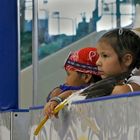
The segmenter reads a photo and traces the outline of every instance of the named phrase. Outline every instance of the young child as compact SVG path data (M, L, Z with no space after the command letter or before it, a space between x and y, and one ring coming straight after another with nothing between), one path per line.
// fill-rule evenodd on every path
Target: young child
M97 51L99 55L99 57L96 63L100 72L101 77L104 78L112 76L126 72L130 71L132 73L127 77L126 77L124 81L119 85L115 86L112 92L112 94L118 94L136 91L140 90L140 75L135 76L134 73L134 69L138 69L140 66L140 37L130 30L125 28L121 28L119 29L115 29L108 32L103 35L98 42L96 48L97 46Z
M66 71L67 74L65 84L61 85L53 90L49 95L47 99L47 102L44 108L44 115L48 115L49 116L53 115L53 111L56 106L62 101L72 94L74 91L79 90L84 88L92 83L99 81L101 78L98 72L97 65L96 67L96 62L98 58L98 54L97 53L96 48L90 47L86 47L74 52L69 55L64 65L64 67Z

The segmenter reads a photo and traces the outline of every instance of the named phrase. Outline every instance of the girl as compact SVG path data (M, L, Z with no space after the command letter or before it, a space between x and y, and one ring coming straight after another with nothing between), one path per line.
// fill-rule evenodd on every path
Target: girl
M140 66L140 37L130 30L125 28L120 28L122 29L115 29L108 32L103 35L98 42L96 48L97 46L97 51L99 55L99 57L96 63L100 72L101 77L104 78L120 74L124 72L128 72L130 71L131 73L124 81L120 83L120 85L115 86L112 92L112 94L118 94L136 91L140 90L140 75L134 76L135 75L133 70L135 69L135 70L139 68Z
M46 104L44 108L44 115L48 115L49 116L53 115L53 111L56 106L62 101L72 94L74 91L79 90L86 87L92 83L99 81L101 78L99 75L98 70L96 64L97 58L98 60L98 55L96 49L97 48L90 47L86 47L74 52L69 55L64 65L64 67L66 71L67 74L65 84L61 85L53 90L50 94L47 99L48 102Z

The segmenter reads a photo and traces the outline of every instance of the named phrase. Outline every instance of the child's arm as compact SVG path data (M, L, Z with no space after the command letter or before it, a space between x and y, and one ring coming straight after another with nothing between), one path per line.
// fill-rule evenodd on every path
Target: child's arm
M75 90L70 90L66 91L60 94L58 97L62 98L62 100L63 100L70 96L74 91Z
M61 94L62 90L58 87L57 87L51 91L47 97L46 101L48 102L50 99Z
M53 97L48 101L50 102L47 102L43 110L43 114L46 115L50 117L54 115L53 112L55 107L61 102L68 97L73 93L73 90L68 90L70 91L66 91L57 96ZM55 116L57 117L57 113Z
M139 85L135 83L128 83L130 84L119 85L115 86L112 92L112 94L121 94L135 91L140 91L140 85Z

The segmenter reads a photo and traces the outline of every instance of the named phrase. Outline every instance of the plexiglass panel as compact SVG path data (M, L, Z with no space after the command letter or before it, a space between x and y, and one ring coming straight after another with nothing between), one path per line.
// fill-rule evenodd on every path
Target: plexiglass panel
M92 32L96 31L107 30L112 28L121 27L126 27L124 26L132 27L135 15L135 6L133 0L81 0L72 1L66 0L38 0L38 29L39 33L38 37L39 45L39 60L65 47L75 41L83 37ZM32 0L21 0L20 5L21 3L21 24L20 22L21 28L21 62L22 68L28 67L31 63L32 48L31 50L32 42L32 15L33 11L32 6Z
M42 104L45 100L45 98L52 87L62 81L60 79L64 78L64 74L61 75L59 72L63 65L64 60L68 51L91 44L95 44L101 34L97 34L103 30L107 30L118 27L125 27L132 28L135 20L135 15L136 3L140 3L139 0L92 0L75 0L71 1L67 0L37 0L38 28L37 26L38 34L37 38L38 44L38 63L39 61L38 70L37 80L38 86L37 90L39 104ZM30 67L29 67L32 63L32 34L33 30L32 26L33 22L33 2L36 0L20 0L20 16L21 48L21 68L23 72L21 79L23 84L21 85L22 89L21 94L29 96L33 90L32 86L33 82L31 76L32 75ZM58 56L58 52L61 52ZM75 42L75 44L72 43ZM56 55L56 57L53 56ZM48 76L48 78L45 77Z

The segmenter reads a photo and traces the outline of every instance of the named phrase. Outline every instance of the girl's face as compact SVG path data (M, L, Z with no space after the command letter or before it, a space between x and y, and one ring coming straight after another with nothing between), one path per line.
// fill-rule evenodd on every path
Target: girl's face
M83 75L78 74L78 72L69 70L65 71L67 72L67 75L65 83L70 86L80 86L86 84L86 80L85 82L83 77L81 76Z
M99 57L96 63L100 72L102 78L104 78L117 74L127 71L128 68L122 63L124 62L120 62L118 58L117 54L114 50L107 42L102 42L102 41L98 43L97 46L97 51L99 55Z

